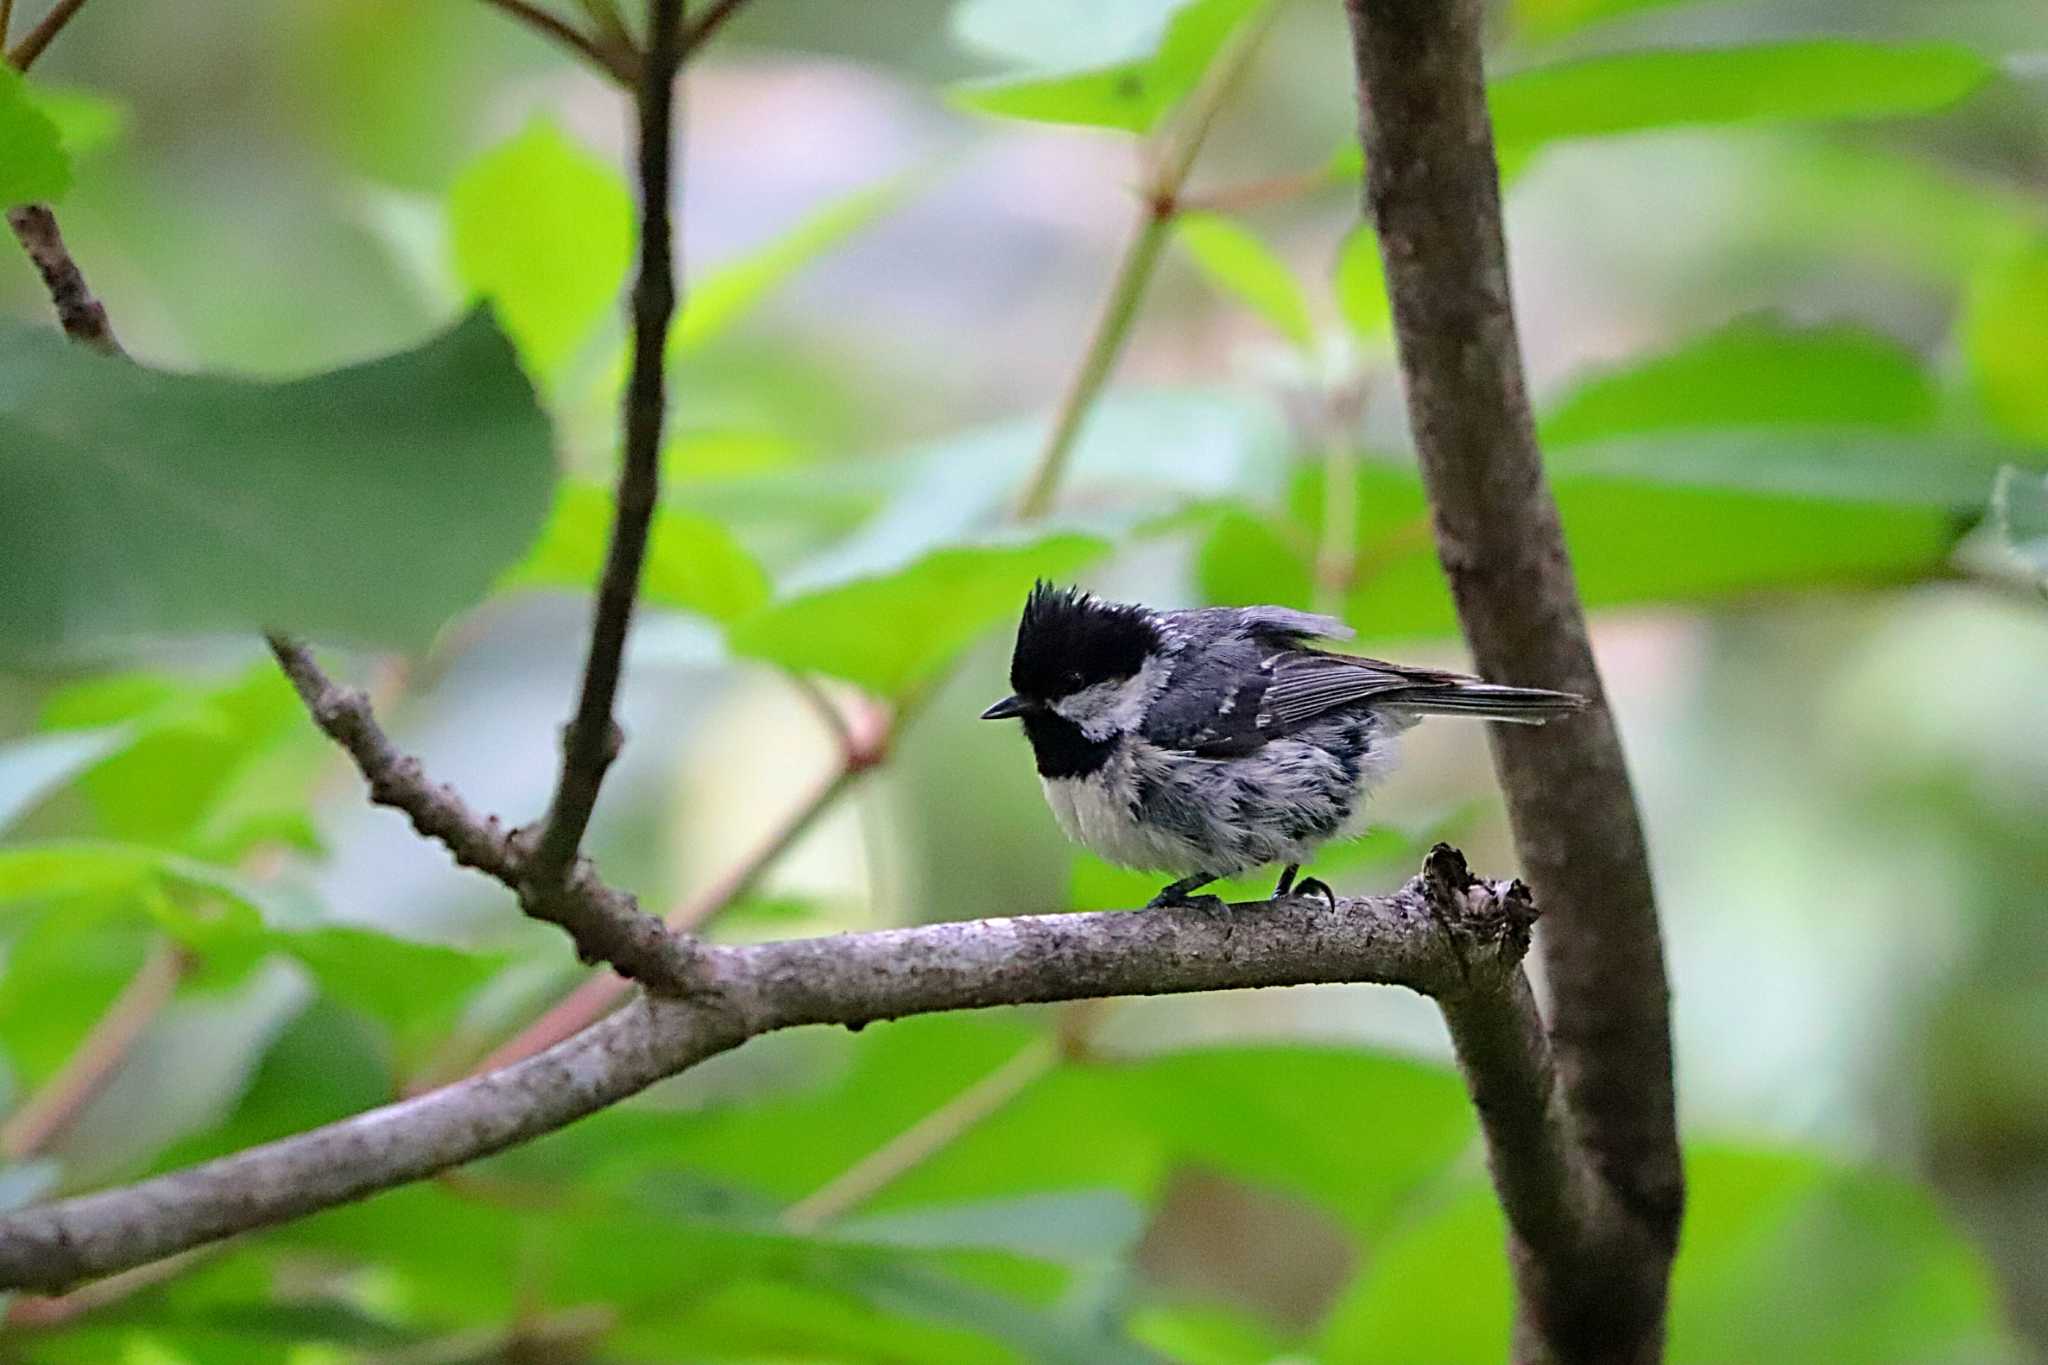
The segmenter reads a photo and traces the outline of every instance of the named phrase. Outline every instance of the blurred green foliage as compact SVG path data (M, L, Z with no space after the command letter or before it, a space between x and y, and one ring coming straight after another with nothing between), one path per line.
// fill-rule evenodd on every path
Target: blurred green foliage
M375 814L246 635L274 627L372 651L355 669L434 770L510 820L537 804L608 528L633 221L617 94L486 5L296 0L260 17L90 10L27 81L0 72L0 199L51 198L139 366L67 349L22 267L0 346L0 1050L15 1124L102 1033L124 991L168 963L173 988L81 1110L32 1152L8 1136L0 1202L15 1203L180 1166L357 1112L475 1063L567 988L568 953ZM1859 1103L1910 1128L1842 1131L1689 1100L1691 1213L1673 1295L1673 1361L2019 1361L2048 1328L2039 1255L2048 1101L2024 1040L2040 1036L2048 780L2033 766L2048 539L2048 94L2016 43L1913 21L1909 5L1699 6L1676 0L1519 0L1500 9L1493 94L1532 363L1540 424L1582 592L1600 616L1671 902L1680 999L1734 1000L1680 1084L1809 1039L1744 1031L1774 961L1809 925L1718 927L1789 879L1804 901L1865 903L1855 874L1800 863L1815 830L1849 824L1901 883L1895 916L1835 931L1805 987L1824 997L1865 938L1986 907L1873 1013L1908 1033ZM669 350L676 394L627 698L632 743L596 830L599 857L649 900L717 879L833 757L778 673L907 707L901 756L714 932L795 933L1004 910L1130 906L1148 880L1054 850L1018 746L965 718L1000 693L1000 635L1037 575L1169 598L1335 607L1369 639L1440 651L1456 629L1394 397L1380 245L1356 220L1357 153L1339 7L1242 0L928 3L886 60L857 16L757 0L687 78L682 312ZM1396 1051L1357 991L945 1018L763 1040L630 1104L471 1169L213 1250L53 1323L18 1303L7 1349L23 1360L146 1362L549 1359L719 1361L1479 1361L1501 1359L1511 1310L1501 1231L1456 1073ZM1053 518L1012 524L1150 155L1226 52L1263 42L1224 109L1114 388L1086 415ZM1509 857L1473 757L1431 751L1411 812L1317 866L1343 885L1389 885L1440 835ZM1994 617L1995 572L1938 631L1900 589L1980 572L1988 539L2027 590ZM1724 942L1741 964L1733 988L1689 975ZM1839 1075L1802 1076L1817 1109L1842 1104Z

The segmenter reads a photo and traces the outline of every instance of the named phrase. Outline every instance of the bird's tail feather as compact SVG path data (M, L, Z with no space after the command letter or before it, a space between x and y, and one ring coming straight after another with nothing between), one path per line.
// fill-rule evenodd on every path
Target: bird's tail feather
M1554 717L1579 711L1587 705L1586 699L1575 694L1544 689L1517 687L1473 681L1417 687L1389 694L1381 704L1418 714L1457 715L1523 724L1541 724Z

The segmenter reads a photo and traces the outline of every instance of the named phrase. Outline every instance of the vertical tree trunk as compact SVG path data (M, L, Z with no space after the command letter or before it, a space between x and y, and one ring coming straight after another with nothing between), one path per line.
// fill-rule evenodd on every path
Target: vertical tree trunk
M1510 300L1495 157L1481 65L1481 0L1348 0L1367 162L1366 208L1378 230L1414 436L1441 557L1477 667L1494 681L1571 690L1604 701L1559 521L1536 444ZM1516 1226L1514 1255L1520 1304L1516 1357L1527 1360L1652 1361L1660 1355L1668 1273L1682 1214L1683 1184L1675 1120L1666 981L1644 838L1614 723L1604 704L1543 727L1493 726L1493 750L1526 874L1546 911L1538 937L1551 995L1549 1031L1561 1095L1592 1190L1578 1237L1538 1241Z

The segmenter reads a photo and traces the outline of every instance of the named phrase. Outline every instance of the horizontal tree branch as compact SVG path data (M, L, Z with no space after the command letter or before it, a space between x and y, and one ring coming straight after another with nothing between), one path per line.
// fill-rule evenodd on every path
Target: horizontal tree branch
M49 1291L372 1194L505 1149L595 1112L752 1036L807 1023L850 1026L930 1012L1101 997L1333 982L1375 982L1409 987L1443 1003L1487 1125L1549 1125L1556 1114L1490 1099L1546 1090L1548 1062L1521 967L1536 909L1520 882L1475 882L1456 853L1439 845L1420 876L1392 895L1339 901L1297 898L1221 911L1191 908L1001 918L753 945L690 947L700 988L688 998L643 996L574 1037L524 1061L325 1127L147 1181L0 1215L0 1287ZM1563 1137L1525 1133L1495 1144L1496 1161L1541 1160ZM1495 1046L1493 1033L1519 1037L1531 1047ZM1547 1175L1538 1167L1514 1179L1534 1187Z

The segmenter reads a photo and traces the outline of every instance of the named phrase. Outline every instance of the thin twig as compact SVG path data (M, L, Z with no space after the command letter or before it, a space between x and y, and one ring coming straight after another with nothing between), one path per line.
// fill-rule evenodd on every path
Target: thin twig
M681 49L682 56L686 59L692 55L724 25L746 0L715 0L704 13L691 23L682 38Z
M619 10L613 0L578 0L579 6L597 31L602 41L623 53L637 55L638 47Z
M29 204L7 210L8 223L44 282L64 333L73 339L111 356L123 354L105 311L88 286L81 271L65 245L53 213L47 205Z
M785 1229L806 1234L852 1210L995 1114L1058 1065L1063 1052L1050 1036L1033 1040L995 1069L896 1135L810 1195L787 1208L780 1219Z
M807 675L800 672L791 671L784 676L791 687L817 717L834 740L835 748L843 764L854 752L856 747L856 739L846 716L824 687Z
M0 0L0 51L5 51L10 31L14 7L14 0Z
M1294 172L1233 184L1185 192L1180 198L1182 210L1228 213L1289 201L1334 186L1338 183L1327 166L1316 166Z
M49 1081L11 1114L0 1131L0 1152L8 1161L19 1161L41 1154L63 1134L126 1061L135 1044L167 1004L192 963L188 955L168 939L160 937L152 942L144 961Z
M1187 102L1180 117L1159 134L1145 152L1153 164L1129 241L1117 264L1109 292L1088 343L1064 393L1017 508L1019 518L1034 519L1048 513L1087 415L1115 368L1131 332L1142 299L1170 234L1183 186L1218 111L1270 24L1270 13L1234 37Z
M609 548L598 591L589 646L577 706L563 736L563 758L550 807L523 871L525 879L544 893L569 879L605 775L623 742L612 713L659 487L659 456L666 415L665 344L676 305L671 214L674 94L680 58L682 0L650 0L649 43L638 91L639 125L638 176L641 200L639 263L632 299L633 335L632 369L624 404L624 450Z
M29 31L9 55L9 60L18 71L26 72L83 6L86 0L58 0L42 21Z
M593 39L555 15L526 0L485 0L490 4L545 36L581 56L620 84L629 87L633 86L639 76L640 60L629 44L621 48Z
M695 958L688 944L667 932L659 920L642 912L632 897L605 885L580 861L573 876L553 888L539 889L523 880L523 865L514 837L495 816L478 816L453 788L431 781L417 759L399 750L379 726L365 694L338 685L325 675L305 645L274 633L267 638L273 653L319 728L351 756L368 785L371 801L405 812L418 832L444 845L460 865L480 871L518 891L526 913L564 927L586 961L604 961L654 989L678 993L692 986Z
M1347 432L1332 432L1324 461L1323 520L1314 566L1317 610L1342 616L1345 600L1358 581L1358 500L1360 457L1352 436Z
M1197 908L1071 913L941 924L748 945L702 947L701 989L685 999L642 996L566 1042L512 1066L298 1135L133 1185L0 1214L0 1287L51 1291L423 1178L547 1133L758 1034L812 1023L855 1027L921 1013L1092 998L1329 982L1396 983L1468 1008L1477 998L1497 996L1514 1012L1529 1007L1519 964L1535 909L1519 884L1468 881L1449 905L1431 906L1446 880L1419 876L1393 895L1339 901L1333 908L1305 898L1261 903L1233 916ZM1480 1049L1477 1064L1499 1067L1541 1066L1541 1022L1530 1017L1519 1036L1535 1040L1538 1050ZM1440 911L1475 952L1468 983L1435 917ZM1526 1077L1473 1078L1474 1090L1523 1095L1542 1086Z

